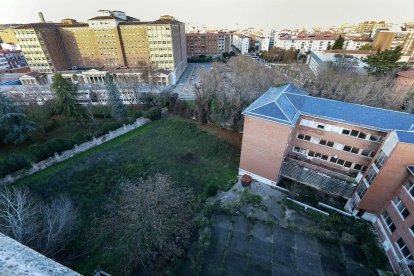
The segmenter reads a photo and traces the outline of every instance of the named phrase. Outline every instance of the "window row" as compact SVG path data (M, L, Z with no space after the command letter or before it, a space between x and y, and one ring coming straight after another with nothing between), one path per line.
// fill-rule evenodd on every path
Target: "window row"
M406 219L410 214L410 213L403 202L402 201L397 195L392 201L392 202L394 206L397 210L403 219Z
M323 123L305 119L300 120L300 125L319 129L349 136L361 139L368 140L376 142L380 141L381 137L381 136L369 133L351 129L340 127L333 125Z
M403 239L401 238L399 238L396 243L397 244L400 251L404 257L404 258L409 260L414 261L414 259L410 251L406 245Z
M368 150L366 150L360 149L360 148L342 144L327 140L316 137L313 137L309 135L299 134L297 136L298 139L310 142L316 144L318 144L344 151L349 152L367 157L373 157L376 153Z
M295 146L292 151L302 154L306 155L310 157L320 159L324 161L336 164L344 167L350 169L359 170L357 171L362 171L366 170L366 166L365 166L348 161L338 158L335 156L330 156L316 152L298 147Z

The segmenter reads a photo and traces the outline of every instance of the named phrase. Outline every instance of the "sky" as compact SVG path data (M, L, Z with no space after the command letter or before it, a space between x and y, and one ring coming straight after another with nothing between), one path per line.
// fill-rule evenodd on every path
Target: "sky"
M414 0L280 0L144 0L12 0L5 0L0 7L0 23L24 23L39 22L38 12L42 11L47 21L53 21L57 22L64 18L72 18L84 22L89 18L96 16L97 10L104 9L124 11L129 15L140 19L144 21L157 19L161 15L167 14L172 15L182 22L197 25L204 25L214 28L228 28L255 27L260 28L281 27L317 27L338 26L344 23L356 23L366 20L384 20L396 23L414 21Z

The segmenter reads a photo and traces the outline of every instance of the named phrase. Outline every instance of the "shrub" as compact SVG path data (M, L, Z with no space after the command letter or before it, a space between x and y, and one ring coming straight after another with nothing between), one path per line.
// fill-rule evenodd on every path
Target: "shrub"
M107 122L102 125L102 127L103 133L107 133L108 132L119 128L122 127L123 124L119 122Z
M146 112L145 113L145 117L149 119L154 121L155 120L159 120L161 117L161 108L156 107L151 109Z
M73 147L74 143L74 141L65 139L52 139L45 143L40 145L35 145L31 146L32 158L33 161L37 162L47 158L48 157L52 156L55 152L60 153Z
M135 120L143 116L144 115L142 111L138 111L134 113L133 116L134 120Z
M2 162L0 162L0 176L3 177L14 172L27 167L29 166L29 164L23 155L12 155Z
M212 197L216 195L219 189L220 188L216 185L214 184L210 184L206 186L204 190L204 193L207 198Z
M47 132L49 132L53 130L56 126L56 120L54 119L49 119L45 122L44 126L44 130Z

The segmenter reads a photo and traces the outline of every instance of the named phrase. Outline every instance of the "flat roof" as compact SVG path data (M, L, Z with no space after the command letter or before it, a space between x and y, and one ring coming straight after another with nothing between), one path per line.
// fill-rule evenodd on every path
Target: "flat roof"
M348 124L380 131L387 131L396 130L398 135L407 142L414 143L414 114L395 111L374 107L309 96L306 91L291 84L271 88L254 102L242 113L248 115L285 124L293 126L295 125L300 115L305 115L319 118L341 123Z

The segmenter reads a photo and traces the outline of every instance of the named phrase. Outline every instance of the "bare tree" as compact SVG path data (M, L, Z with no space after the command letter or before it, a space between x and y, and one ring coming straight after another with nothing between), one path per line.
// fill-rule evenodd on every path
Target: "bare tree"
M65 243L72 238L73 229L76 223L77 217L77 213L71 200L66 197L60 197L53 200L51 204L47 205L42 208L43 228L41 232L41 242L38 246L42 253L49 256L54 255L64 249Z
M46 204L41 200L33 195L25 188L6 188L0 191L0 231L12 238L48 256L52 257L59 252L63 250L67 242L71 240L71 236L75 227L77 216L77 212L72 202L66 197L61 197L53 200L50 204Z
M243 123L243 119L241 112L270 87L276 85L284 83L287 79L282 73L259 64L249 58L240 56L231 58L227 64L215 64L213 69L200 75L201 85L196 88L196 114L200 122L205 122L209 121L223 126L230 127L236 130L241 130Z
M189 239L192 227L192 219L194 212L195 200L191 190L177 187L168 176L158 174L145 180L125 180L121 187L120 198L108 206L108 216L96 223L94 236L101 240L99 241L104 244L108 237L121 241L116 247L107 247L113 256L122 257L119 269L123 269L126 275L138 265L149 271L154 272L161 268L165 262L183 254L185 242Z
M39 206L31 195L27 189L22 189L13 188L9 189L5 189L0 192L0 228L1 232L22 243L27 245L33 243L35 239L37 239L41 228L38 223L39 214L41 210Z

